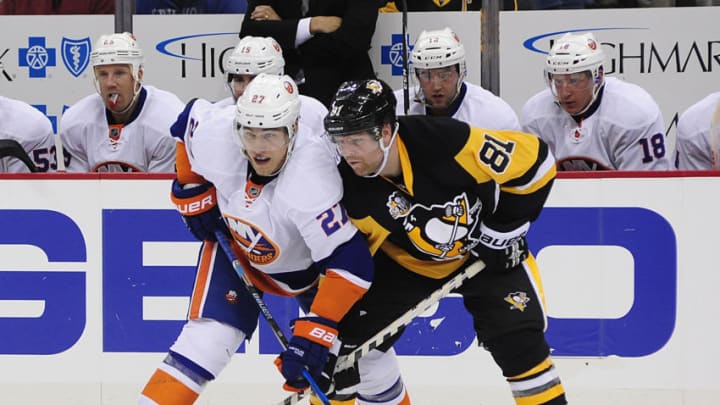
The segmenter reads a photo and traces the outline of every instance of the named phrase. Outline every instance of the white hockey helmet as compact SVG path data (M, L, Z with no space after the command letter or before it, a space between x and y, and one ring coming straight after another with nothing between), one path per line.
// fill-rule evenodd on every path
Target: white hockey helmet
M283 75L285 62L282 53L282 49L277 41L270 37L264 37L244 36L238 43L228 57L224 61L223 66L229 80L231 75L235 74L252 75L257 75L261 73L276 75Z
M569 74L588 71L592 75L593 85L592 98L588 104L579 114L583 112L589 108L595 100L603 84L605 55L600 45L596 40L592 33L576 34L566 33L554 43L547 56L545 69L545 78L546 82L557 98L557 93L552 81L554 74Z
M294 81L287 75L280 76L261 73L252 80L236 103L235 126L236 141L245 152L245 146L243 142L243 132L245 127L256 128L286 128L289 138L289 143L286 161L290 154L294 143L296 128L300 111L299 91Z
M594 73L603 65L605 59L604 52L592 33L578 34L567 33L559 39L553 45L547 56L545 69L548 74L569 74L589 70Z
M431 69L440 68L457 65L459 77L457 84L457 95L467 74L465 54L465 49L457 34L448 27L441 30L422 31L414 45L410 57L412 64L412 77L416 78L416 69ZM416 98L421 102L425 99L420 86L417 86Z
M133 78L139 83L139 71L143 65L143 52L138 45L135 36L128 32L124 32L105 35L101 35L96 42L95 47L91 53L90 58L90 62L93 67L104 65L119 64L127 64L131 66Z
M411 52L410 59L415 69L430 69L458 65L460 76L464 79L466 73L465 54L465 50L459 38L450 28L447 27L441 30L422 31L415 43Z

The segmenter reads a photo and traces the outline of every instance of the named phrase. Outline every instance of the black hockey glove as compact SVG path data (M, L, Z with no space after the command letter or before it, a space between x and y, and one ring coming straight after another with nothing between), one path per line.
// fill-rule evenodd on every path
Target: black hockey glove
M335 368L338 358L337 351L334 347L330 352L328 360L323 371L317 381L318 385L326 394L328 398L340 402L352 400L357 397L357 390L360 380L357 362L355 362L354 366L334 373Z
M490 270L504 270L513 268L521 264L528 256L528 251L527 242L525 236L529 227L529 222L520 227L508 232L500 232L492 229L483 224L480 225L481 236L480 241L473 249L473 253L485 263L486 267Z

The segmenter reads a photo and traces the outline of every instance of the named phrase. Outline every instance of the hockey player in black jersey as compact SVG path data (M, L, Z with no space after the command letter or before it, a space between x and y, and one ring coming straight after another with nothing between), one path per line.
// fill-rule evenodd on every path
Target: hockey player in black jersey
M555 161L546 144L532 134L474 128L454 119L422 116L395 116L396 100L389 85L379 80L345 82L337 92L324 123L328 135L343 158L339 166L344 182L344 204L353 222L367 237L377 270L374 284L341 322L339 328L343 343L352 346L360 344L428 295L446 280L478 260L484 261L486 268L458 289L473 320L478 340L491 354L508 382L518 405L567 404L565 393L545 339L546 318L538 268L524 238L531 224L540 214L555 177ZM391 345L392 338L378 351L360 359L358 366L363 379L357 387L358 404L369 403L363 394L366 387L385 388L385 397L372 399L373 404L410 404Z

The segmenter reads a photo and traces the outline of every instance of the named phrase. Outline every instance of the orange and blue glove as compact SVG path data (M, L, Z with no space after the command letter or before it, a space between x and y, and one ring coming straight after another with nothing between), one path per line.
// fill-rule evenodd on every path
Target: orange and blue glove
M307 369L313 379L317 381L323 379L322 374L329 357L330 350L336 342L338 336L337 323L328 319L316 316L311 316L294 320L293 335L289 342L287 349L283 351L275 361L276 366L286 380L283 388L288 391L301 392L308 388L309 384L303 376L303 370Z

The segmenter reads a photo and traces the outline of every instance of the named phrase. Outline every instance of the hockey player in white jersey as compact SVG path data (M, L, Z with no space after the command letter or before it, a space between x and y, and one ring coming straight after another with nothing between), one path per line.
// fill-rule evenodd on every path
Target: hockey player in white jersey
M31 171L30 167L34 166L38 172L53 172L57 170L55 140L51 123L45 115L30 105L22 101L0 96L0 148L0 173L26 173Z
M717 155L720 155L720 91L708 95L685 110L679 117L677 127L675 167L680 170L703 170L720 169L720 163Z
M139 404L182 405L194 403L208 382L216 378L245 339L249 339L256 328L258 309L226 256L215 241L214 230L223 230L233 241L233 248L243 263L245 275L258 288L267 293L296 297L307 314L296 321L288 350L282 353L277 362L286 380L284 387L290 390L303 390L308 384L300 375L305 366L316 379L325 364L334 339L322 340L313 338L311 331L325 330L329 336L337 336L337 323L370 286L374 273L371 257L365 240L349 220L340 201L344 192L334 157L327 153L323 140L298 121L299 107L298 88L289 76L259 74L248 86L234 107L219 108L206 100L195 100L188 105L171 129L178 141L177 178L172 185L172 198L193 235L203 242L187 322L167 356L146 384L139 400ZM202 212L184 209L206 203Z
M244 36L238 43L230 54L225 60L223 65L226 72L226 82L232 95L215 103L220 106L234 105L237 99L243 94L244 90L254 77L261 73L276 75L283 75L285 63L281 48L277 41L271 37L264 37ZM306 125L311 127L312 132L319 134L324 134L323 120L327 113L327 109L318 99L300 94L300 119Z
M555 42L546 59L545 76L548 88L531 97L524 105L521 115L522 130L535 134L548 143L556 159L559 170L572 171L603 170L667 170L671 168L670 157L665 144L664 121L660 109L650 94L640 87L613 77L605 77L604 70L605 55L592 33L578 34L567 33Z
M447 27L441 30L423 31L416 41L410 54L412 87L407 115L426 115L451 117L465 122L476 127L496 129L519 130L520 125L516 114L509 104L486 89L465 80L467 73L465 54L465 49L459 38L451 29ZM398 102L396 112L399 116L405 114L404 94L402 89L394 91Z
M185 105L175 94L142 84L143 74L143 53L132 34L126 32L100 36L90 57L97 94L86 96L70 107L61 117L59 133L65 152L70 158L66 168L68 172L174 172L175 143L168 130Z

